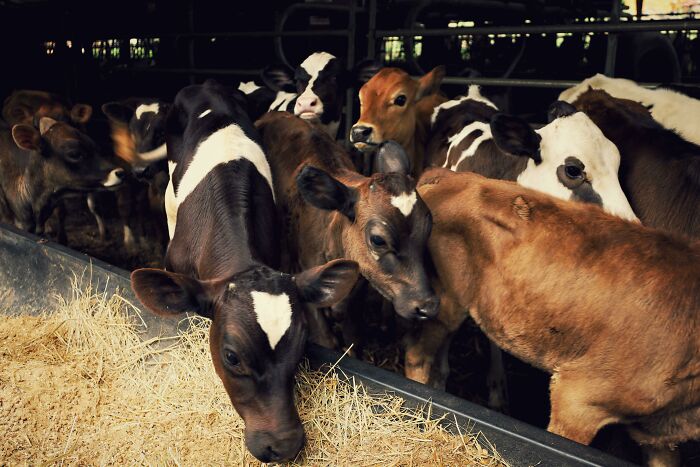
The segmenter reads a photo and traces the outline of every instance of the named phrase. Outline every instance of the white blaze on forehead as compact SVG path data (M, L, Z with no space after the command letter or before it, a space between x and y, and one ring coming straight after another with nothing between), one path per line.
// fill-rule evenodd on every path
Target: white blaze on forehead
M280 91L276 94L275 98L268 108L268 111L286 111L287 108L290 102L297 97L297 93L283 92L285 91Z
M629 220L637 219L619 183L618 174L620 155L615 145L603 135L602 131L581 111L568 116L559 118L537 131L542 138L540 147L541 163L536 165L531 158L526 168L517 178L518 184L544 192L559 198L569 200L573 192L560 182L556 173L558 166L565 164L566 157L575 157L585 165L584 169L593 189L601 198L604 210L610 213Z
M271 348L274 349L291 325L292 313L291 303L288 295L284 293L277 295L270 294L265 292L253 291L251 293L253 301L253 305L258 323L268 339Z
M244 93L245 94L250 94L257 90L261 88L261 87L257 85L252 81L248 81L250 82L241 82L238 87L238 90Z
M601 74L597 74L564 91L560 94L559 99L571 103L590 88L603 90L613 97L635 101L645 106L651 106L650 112L653 119L666 128L675 131L683 138L695 144L700 145L700 127L697 123L697 117L700 113L700 101L670 89L647 89L630 80L621 78L611 78Z
M480 86L476 85L470 85L466 96L459 97L445 102L435 107L431 117L431 126L434 125L441 110L446 110L456 106L467 100L470 100L480 102L496 110L498 110L497 106L492 102L480 94Z
M176 217L178 208L206 176L218 165L241 159L245 159L251 162L267 182L271 190L274 200L274 192L270 167L264 153L259 145L248 137L238 125L231 124L216 131L200 142L190 163L182 177L177 189L174 193L175 203L175 209L174 216Z
M159 111L159 103L153 103L151 104L142 104L137 107L135 111L136 118L139 119L142 117L143 113L150 112L154 113L158 113Z
M198 119L200 119L211 113L213 111L210 109L208 109L204 111L198 116Z
M448 168L453 171L456 171L461 162L466 158L474 156L479 147L484 141L492 139L491 129L489 123L475 121L463 127L460 132L448 138L449 146L446 153L446 159L443 165L443 168ZM474 139L469 147L464 150L457 161L449 167L450 154L452 150L457 147L460 143L472 133L478 130L482 132L478 137Z
M397 196L392 196L391 200L391 204L399 210L405 217L409 216L417 200L417 196L415 190L410 193L404 193Z

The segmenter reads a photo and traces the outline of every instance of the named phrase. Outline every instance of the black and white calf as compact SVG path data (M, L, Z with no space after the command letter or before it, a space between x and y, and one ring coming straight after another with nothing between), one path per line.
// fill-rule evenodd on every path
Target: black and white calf
M347 74L340 60L328 52L315 52L305 59L294 71L283 65L268 66L263 72L261 77L267 88L262 88L251 82L240 84L238 89L248 96L251 117L255 120L268 111L282 110L292 112L303 119L319 121L329 135L335 137L339 126L344 100L344 94L348 86Z
M168 191L168 215L172 222L171 240L166 255L166 270L140 269L132 273L132 286L144 305L158 314L180 316L189 310L211 319L210 346L214 366L235 408L246 424L246 446L261 462L285 462L296 457L304 442L304 431L294 404L294 374L305 347L307 327L302 308L304 303L327 307L342 299L352 288L358 276L358 264L340 259L291 276L274 270L279 261L279 235L270 168L254 128L236 92L212 82L202 85L189 86L180 91L167 117L166 136L172 176Z

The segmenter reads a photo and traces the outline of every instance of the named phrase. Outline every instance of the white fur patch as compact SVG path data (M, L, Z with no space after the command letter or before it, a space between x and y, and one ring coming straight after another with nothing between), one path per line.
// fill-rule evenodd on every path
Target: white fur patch
M405 217L409 216L417 200L417 196L415 190L410 193L405 193L391 198L391 204L399 210Z
M170 239L172 240L175 231L177 215L177 207L178 209L177 201L175 197L174 187L172 179L174 171L177 165L174 161L168 161L169 181L165 193L164 202L167 220L169 235Z
M323 113L323 103L319 96L314 93L312 88L320 73L335 56L326 52L317 52L312 54L304 60L300 66L310 75L309 81L303 93L297 99L295 106L295 115L303 117L308 114L315 114L317 117ZM314 101L315 99L317 102L313 109L306 103Z
M198 116L198 119L200 119L211 113L213 111L210 109L208 109L204 111Z
M117 168L110 171L107 177L101 182L104 187L111 187L119 185L122 181L122 177L117 174L123 174L123 169Z
M604 90L613 97L631 100L638 102L645 106L652 106L650 112L652 117L664 127L677 133L683 138L695 144L700 146L700 126L697 122L700 115L700 101L670 89L647 89L628 79L616 78L611 78L601 74L597 74L564 91L560 94L559 99L572 103L590 88Z
M259 89L261 89L261 87L256 84L252 81L248 81L250 82L241 82L238 87L239 88L237 89L245 94L251 94L255 91Z
M159 104L157 103L153 103L151 104L142 104L137 107L135 111L135 115L137 119L141 119L143 113L149 112L158 113L159 111Z
M258 324L266 335L271 348L274 349L291 325L292 312L291 303L288 295L283 293L278 295L274 295L264 292L256 291L252 291L251 296L253 300L253 305L256 315Z
M448 143L450 143L446 153L446 159L443 165L443 168L448 168L453 171L456 171L459 165L465 158L474 156L479 147L483 142L492 138L491 130L489 123L475 121L463 127L460 132L448 138ZM464 150L457 161L449 167L450 154L453 148L457 147L468 135L477 130L482 131L482 134L477 137L468 148Z
M297 97L297 93L292 93L280 91L278 91L274 100L269 107L268 111L274 111L285 110L291 101Z
M497 106L492 102L480 94L480 86L476 85L470 85L466 96L459 97L445 102L435 107L431 117L431 126L434 125L441 110L446 110L456 106L467 100L471 100L483 103L491 107L496 110L498 110Z
M162 145L150 151L138 154L139 158L144 161L155 161L164 159L167 155L167 150L166 145L164 142Z
M174 193L174 207L173 218L176 218L179 207L206 176L218 165L241 159L245 159L251 162L267 182L270 187L274 200L274 192L270 167L264 153L259 145L247 137L239 125L231 124L218 130L207 137L200 142L190 163L182 177L177 189ZM168 222L170 223L171 213L168 211ZM175 222L171 233L171 239L174 232ZM168 193L166 189L166 209Z
M566 157L577 157L585 166L585 171L595 192L601 197L603 209L610 213L629 220L637 219L619 183L618 174L620 155L615 145L603 135L602 131L581 111L565 117L558 118L536 132L542 137L540 152L542 161L539 165L530 159L526 168L517 178L517 182L521 185L541 191L562 199L569 200L572 196L572 191L560 182L556 173L558 167L565 163Z

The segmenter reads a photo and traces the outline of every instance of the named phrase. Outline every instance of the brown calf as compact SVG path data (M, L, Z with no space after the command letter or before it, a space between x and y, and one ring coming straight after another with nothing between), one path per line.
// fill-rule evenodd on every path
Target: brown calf
M670 449L680 442L700 438L700 320L700 244L613 217L595 206L562 201L508 182L487 179L475 174L434 169L423 174L418 190L433 214L434 224L429 246L442 289L440 320L427 330L422 341L409 352L413 365L432 355L419 353L439 347L467 316L467 310L484 332L503 349L552 374L550 431L588 445L600 428L611 423L626 424L634 440L655 450Z
M285 221L288 257L286 267L293 271L309 268L335 258L345 257L359 263L361 273L377 291L392 302L397 313L408 319L433 317L439 307L424 268L424 254L431 223L427 208L415 191L415 182L407 173L406 156L398 145L387 145L379 160L386 172L365 177L356 172L348 153L319 127L284 112L272 112L263 116L256 124L261 133L264 147L271 166L278 206ZM318 312L313 314L315 339L324 345L335 345ZM391 148L397 149L395 155L390 157Z
M574 103L576 108L586 113L619 150L621 158L619 173L620 182L634 211L643 224L694 237L700 237L700 147L683 139L676 133L663 127L653 119L647 108L635 101L615 98L603 91L589 90L580 95Z
M70 105L68 101L59 95L43 91L29 90L20 90L12 93L3 103L2 114L3 119L10 125L25 123L31 124L35 118L48 117L58 121L63 121L82 127L90 120L93 109L89 104L80 104Z
M350 135L351 142L361 151L372 151L378 145L385 141L392 140L402 145L411 159L411 172L417 176L422 172L424 165L424 153L430 129L430 120L434 107L447 99L439 93L440 84L445 74L445 67L439 66L417 80L413 79L404 71L397 68L383 68L366 83L362 87L359 92L361 114L359 119L352 128Z

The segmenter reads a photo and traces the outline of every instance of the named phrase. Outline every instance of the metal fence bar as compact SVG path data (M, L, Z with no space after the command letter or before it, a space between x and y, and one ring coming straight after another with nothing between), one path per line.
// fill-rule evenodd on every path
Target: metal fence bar
M173 74L185 74L208 75L234 75L259 76L262 70L258 69L217 69L195 68L159 68L154 67L150 68L128 68L128 72L135 72Z
M487 86L508 87L506 86L521 87L548 88L557 88L561 89L571 87L580 83L580 80L550 80L528 79L506 78L483 78L445 77L442 82L444 84L465 84L463 85L474 84ZM652 88L657 86L661 83L637 83L642 86Z
M604 74L610 77L614 77L616 59L618 46L618 33L610 33L607 38L606 55ZM615 24L620 24L620 14L621 2L618 0L612 0L611 11L611 21Z
M700 29L700 20L691 20L628 21L618 23L612 22L580 23L553 25L537 25L483 26L452 28L414 29L376 30L374 33L376 37L399 36L440 36L463 35L492 34L531 34L554 33L611 32L633 32L671 30L675 31Z

